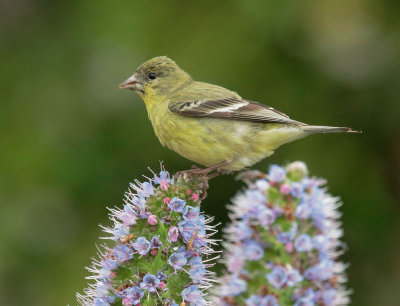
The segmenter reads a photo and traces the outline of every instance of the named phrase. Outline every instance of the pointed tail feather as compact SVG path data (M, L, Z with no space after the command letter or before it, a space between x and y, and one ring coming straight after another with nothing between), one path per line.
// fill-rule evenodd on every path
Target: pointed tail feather
M304 131L310 132L313 133L336 133L340 132L355 133L361 133L361 131L357 131L347 127L338 127L324 126L320 126L306 125L302 127Z

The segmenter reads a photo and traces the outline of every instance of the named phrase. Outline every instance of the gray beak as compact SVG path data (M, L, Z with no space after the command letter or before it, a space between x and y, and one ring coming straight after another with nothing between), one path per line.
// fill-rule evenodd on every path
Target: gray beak
M122 83L119 86L120 89L126 89L137 90L141 90L142 88L142 84L138 82L138 79L137 79L135 74L133 75L127 79Z

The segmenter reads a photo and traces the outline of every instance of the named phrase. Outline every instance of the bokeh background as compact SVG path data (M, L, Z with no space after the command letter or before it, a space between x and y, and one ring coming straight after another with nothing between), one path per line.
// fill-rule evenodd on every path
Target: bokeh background
M348 126L364 131L361 135L318 135L284 146L272 157L257 165L257 169L266 170L269 164L305 160L313 174L328 178L330 192L341 197L346 242L349 248L343 259L349 262L349 287L354 288L353 305L399 305L400 295L400 128L400 2L387 0L260 1L108 1L104 0L58 1L0 0L0 280L0 305L76 305L75 293L85 287L87 272L84 268L95 254L100 231L98 223L108 224L106 206L120 205L129 181L148 173L147 166L158 170L160 159L171 172L190 167L191 163L160 145L154 134L143 103L135 93L118 90L118 84L130 75L144 61L157 55L168 55L196 79L218 84L239 92L244 97L270 105L301 121L317 124ZM217 221L226 222L225 205L241 185L232 175L213 180L203 208L208 214L217 216Z

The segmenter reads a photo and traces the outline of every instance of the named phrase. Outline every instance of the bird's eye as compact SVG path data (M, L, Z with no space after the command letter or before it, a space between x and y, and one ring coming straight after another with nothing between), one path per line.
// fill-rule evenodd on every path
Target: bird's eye
M148 79L154 80L156 78L156 74L154 73L149 73L148 77L150 78Z

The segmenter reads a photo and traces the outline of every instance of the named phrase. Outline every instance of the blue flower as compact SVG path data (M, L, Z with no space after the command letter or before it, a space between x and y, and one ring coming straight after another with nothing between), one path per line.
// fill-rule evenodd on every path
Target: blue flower
M267 295L263 297L261 301L260 306L279 306L279 303L275 296L271 295Z
M307 234L300 234L295 240L294 245L297 251L301 252L310 251L313 247L312 241L309 235Z
M147 239L143 237L139 237L133 244L133 248L141 255L146 255L149 251L150 250L151 244Z
M175 270L180 270L184 266L187 264L187 259L184 252L180 252L178 253L174 253L169 257L168 262L174 269Z
M129 260L133 258L133 250L129 247L124 244L122 244L115 246L112 252L112 253L114 257L117 261L121 262Z
M245 256L246 256L248 260L258 260L262 258L264 254L264 250L263 249L258 243L253 240L251 240L245 242Z
M330 306L337 305L337 303L335 303L338 295L337 290L333 289L328 289L323 291L322 296L324 302L326 306Z
M182 297L184 301L192 303L194 305L199 305L199 306L207 304L206 303L205 299L204 301L203 295L196 285L192 285L182 291Z
M322 280L320 281L326 280L332 277L334 274L333 268L334 264L332 260L328 259L323 259L322 261L311 267L307 269L304 273L304 275L307 279L312 280Z
M167 277L167 275L160 270L156 273L156 277L161 280L165 280Z
M298 283L304 280L302 276L297 269L291 269L287 274L287 285L290 286L294 286Z
M143 188L139 190L138 189L138 193L139 197L147 197L154 194L154 187L151 183L147 182L143 182L141 187Z
M271 285L278 289L282 287L287 281L287 274L284 268L280 267L281 266L277 266L273 268L271 273L267 274L266 276Z
M237 230L236 229L237 238L240 240L245 240L251 237L253 233L253 230L249 227L247 223L243 222L242 222L238 224L236 228Z
M155 276L150 274L146 274L143 279L144 280L140 283L140 287L143 289L147 289L150 292L154 292L156 291L159 284L160 284L160 280Z
M133 305L135 305L139 304L144 295L144 291L139 288L140 287L135 286L133 287L129 287L126 289L125 290L125 295Z
M301 197L304 189L302 184L297 182L293 182L291 185L291 192L292 196L299 198Z
M173 211L177 212L181 212L181 214L184 210L184 206L185 208L186 201L183 200L175 197L173 199L172 198L168 204L168 207Z
M310 204L306 202L300 202L300 204L296 207L295 214L296 217L302 220L304 220L310 217L312 212L312 208Z
M331 247L331 242L330 238L325 235L324 235L321 234L314 237L313 237L312 241L315 248L319 250L321 252L327 252Z
M261 297L257 295L254 294L252 295L247 299L246 300L246 306L257 306L261 305Z
M194 281L199 282L203 280L205 273L206 275L206 270L204 266L200 257L198 256L194 257L189 261L190 266L191 264L191 270L190 268L189 273L191 277Z
M160 236L161 235L157 235L153 237L151 241L151 247L152 249L161 247L162 245L162 244L159 238Z
M296 306L313 306L315 305L313 301L309 299L303 297L296 301L297 302L293 305Z
M129 234L129 228L120 224L116 226L115 226L113 230L114 240L119 240L120 238Z
M247 287L247 285L246 281L245 281L237 276L238 275L233 275L229 283L222 288L223 292L222 291L223 295L228 296L235 296L239 295L245 291L246 291Z
M286 176L286 170L281 167L277 165L272 165L269 170L268 176L269 180L275 183L279 183L284 181Z
M178 222L178 227L180 232L183 237L185 242L189 241L192 237L192 236L196 234L196 236L201 237L205 236L205 225L203 221L199 220L195 220L189 221L190 220L186 220Z
M160 185L164 182L168 183L169 184L173 184L174 182L174 180L170 178L170 176L169 172L165 171L161 171L159 174L159 176L155 175L154 176L154 183L158 185Z
M194 220L198 218L200 214L200 208L198 207L186 206L187 210L183 216L184 219L187 220Z
M271 209L267 208L263 208L257 217L261 225L265 226L263 227L267 227L270 225L275 222L276 216L275 214Z

